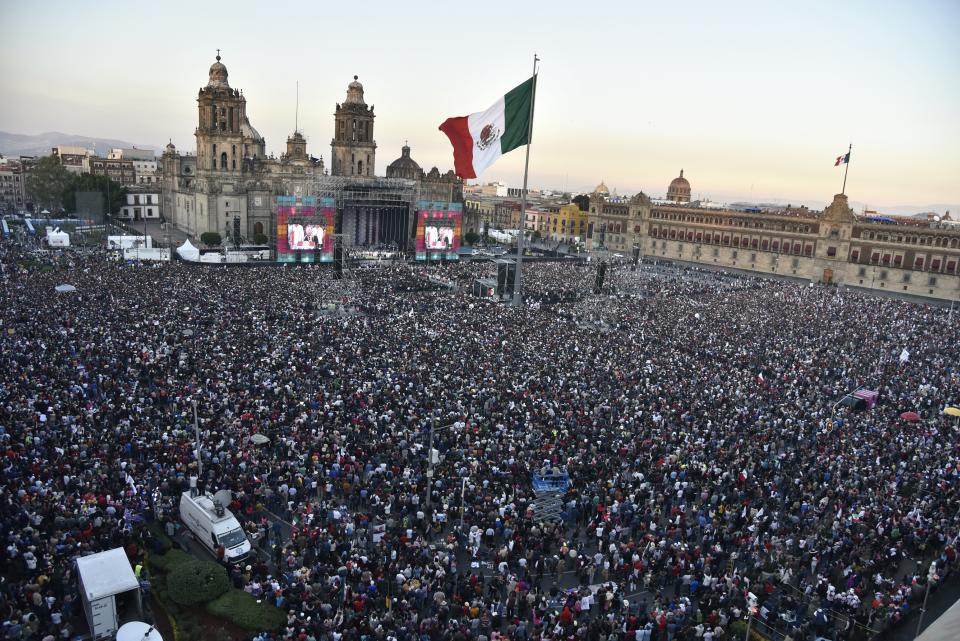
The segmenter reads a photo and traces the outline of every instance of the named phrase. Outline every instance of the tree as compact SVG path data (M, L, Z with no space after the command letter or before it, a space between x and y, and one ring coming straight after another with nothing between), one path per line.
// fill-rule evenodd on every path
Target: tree
M222 238L220 234L216 232L205 232L200 235L200 241L209 246L219 246L222 242Z
M73 177L63 165L58 157L53 154L39 159L27 178L27 190L29 196L38 207L56 211L61 210L63 194L68 185L72 183Z
M254 235L254 244L261 245L265 245L268 241L268 237L264 234L260 233Z
M589 196L583 194L573 197L572 202L576 204L580 211L585 212L589 211Z
M471 246L477 243L481 239L478 233L472 231L468 231L464 236L464 243Z
M76 211L76 192L101 192L104 196L104 202L109 198L107 213L117 212L124 204L127 191L125 187L105 175L82 174L78 176L72 176L72 181L65 189L62 196L63 207L70 212Z

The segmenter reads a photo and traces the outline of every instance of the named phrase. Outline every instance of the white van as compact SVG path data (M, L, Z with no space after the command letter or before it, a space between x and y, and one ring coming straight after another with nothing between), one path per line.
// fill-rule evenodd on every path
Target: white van
M191 490L182 493L180 504L180 519L190 529L199 541L215 555L220 545L225 549L224 559L231 563L238 563L246 559L251 554L251 545L244 531L235 517L222 503L209 494L192 494Z

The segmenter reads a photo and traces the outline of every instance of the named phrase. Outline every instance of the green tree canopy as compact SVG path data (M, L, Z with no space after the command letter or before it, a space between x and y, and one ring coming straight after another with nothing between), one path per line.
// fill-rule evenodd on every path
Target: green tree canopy
M471 246L475 244L479 241L480 237L477 233L472 231L468 231L464 236L464 243Z
M222 238L220 234L216 232L205 232L200 235L200 241L209 246L220 246L222 242Z
M575 196L572 200L573 203L577 205L581 212L585 212L589 211L589 196L582 194L581 195Z
M58 156L50 155L39 159L27 179L27 190L29 197L38 208L46 208L52 211L59 211L63 205L62 199L65 190L73 181L74 177L62 164Z

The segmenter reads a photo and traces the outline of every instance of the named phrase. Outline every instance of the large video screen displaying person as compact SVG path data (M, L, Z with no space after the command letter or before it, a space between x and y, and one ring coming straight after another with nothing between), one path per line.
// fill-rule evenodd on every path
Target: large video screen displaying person
M323 242L325 230L323 225L315 224L288 223L287 228L287 238L289 249L294 251L309 250L313 250L323 247Z
M425 227L425 244L427 249L432 250L448 249L453 247L454 231L453 227L442 227L429 225Z

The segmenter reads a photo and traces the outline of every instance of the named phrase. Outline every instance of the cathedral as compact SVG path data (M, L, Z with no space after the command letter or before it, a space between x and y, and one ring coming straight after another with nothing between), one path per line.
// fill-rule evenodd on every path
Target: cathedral
M400 158L389 165L383 178L375 176L374 106L365 102L363 86L356 75L348 85L346 99L335 108L329 175L322 160L307 153L305 137L296 130L286 140L286 152L278 158L267 155L265 140L251 124L243 91L229 85L228 72L219 54L209 70L207 84L199 89L197 100L196 154L180 154L171 141L162 156L162 210L167 221L195 238L206 232L216 232L229 244L275 245L277 197L332 197L337 203L337 233L344 237L344 247L391 245L408 251L412 247L415 213L419 201L463 202L463 185L451 170L442 174L436 167L425 173L410 156L410 146L404 145Z

